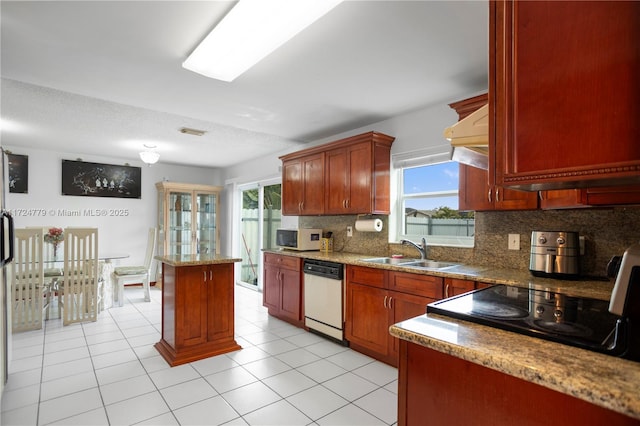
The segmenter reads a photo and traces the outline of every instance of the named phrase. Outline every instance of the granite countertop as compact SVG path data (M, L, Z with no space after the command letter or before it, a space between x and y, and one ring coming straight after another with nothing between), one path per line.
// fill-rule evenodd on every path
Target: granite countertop
M523 379L635 418L640 420L640 363L498 329L434 314L426 314L392 325L389 333L399 338Z
M635 418L640 419L640 363L473 323L433 314L425 314L391 326L390 333L399 338L538 384ZM376 256L354 253L324 252L299 252L284 250L264 250L267 252L298 257L331 261L346 264L469 280L492 284L502 284L539 289L546 289L574 296L609 300L613 286L613 282L601 280L563 280L535 277L528 271L524 271L486 266L461 265L443 270L418 270L396 265L372 263L365 260Z
M192 266L218 264L240 262L241 258L233 258L221 255L203 254L195 254L191 255L179 255L155 256L154 259L172 266L178 267L185 266Z
M331 261L339 263L405 272L475 281L491 284L501 284L553 291L573 296L594 298L609 301L613 287L613 283L609 281L589 279L564 280L536 277L531 274L528 270L524 271L512 269L461 264L455 267L439 270L427 270L405 267L397 265L368 262L364 259L377 258L381 257L355 253L308 251L298 251L274 249L268 249L264 252L304 258Z

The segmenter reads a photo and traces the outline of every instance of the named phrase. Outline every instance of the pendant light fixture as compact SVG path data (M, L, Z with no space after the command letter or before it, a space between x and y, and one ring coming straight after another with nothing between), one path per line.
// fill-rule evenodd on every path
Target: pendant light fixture
M140 152L139 155L142 161L149 166L156 163L160 159L160 154L154 150L157 146L153 145L144 144L145 150Z

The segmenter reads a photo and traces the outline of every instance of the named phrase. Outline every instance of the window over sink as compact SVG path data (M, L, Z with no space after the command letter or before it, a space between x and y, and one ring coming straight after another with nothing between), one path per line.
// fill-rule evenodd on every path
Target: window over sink
M434 155L430 155L412 161L396 162L398 189L398 206L395 211L397 216L397 240L406 239L418 241L424 236L430 245L437 245L467 247L472 247L474 243L475 223L474 212L458 211L459 163L448 160L448 154L441 153Z

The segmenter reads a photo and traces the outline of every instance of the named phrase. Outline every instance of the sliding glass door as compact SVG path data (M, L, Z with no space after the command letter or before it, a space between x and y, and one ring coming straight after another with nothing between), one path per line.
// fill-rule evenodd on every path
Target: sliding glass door
M258 184L247 185L240 187L241 209L239 229L240 233L241 262L240 279L241 284L258 288L262 288L262 249L275 248L276 229L280 226L281 218L281 183L264 185Z

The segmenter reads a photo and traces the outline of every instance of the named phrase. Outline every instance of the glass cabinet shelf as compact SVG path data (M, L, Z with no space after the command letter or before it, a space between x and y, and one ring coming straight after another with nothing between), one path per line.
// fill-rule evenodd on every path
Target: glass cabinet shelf
M218 221L219 197L222 187L205 185L169 182L158 182L156 186L158 193L158 214L159 238L157 251L158 255L173 255L207 253L219 253L219 225Z

